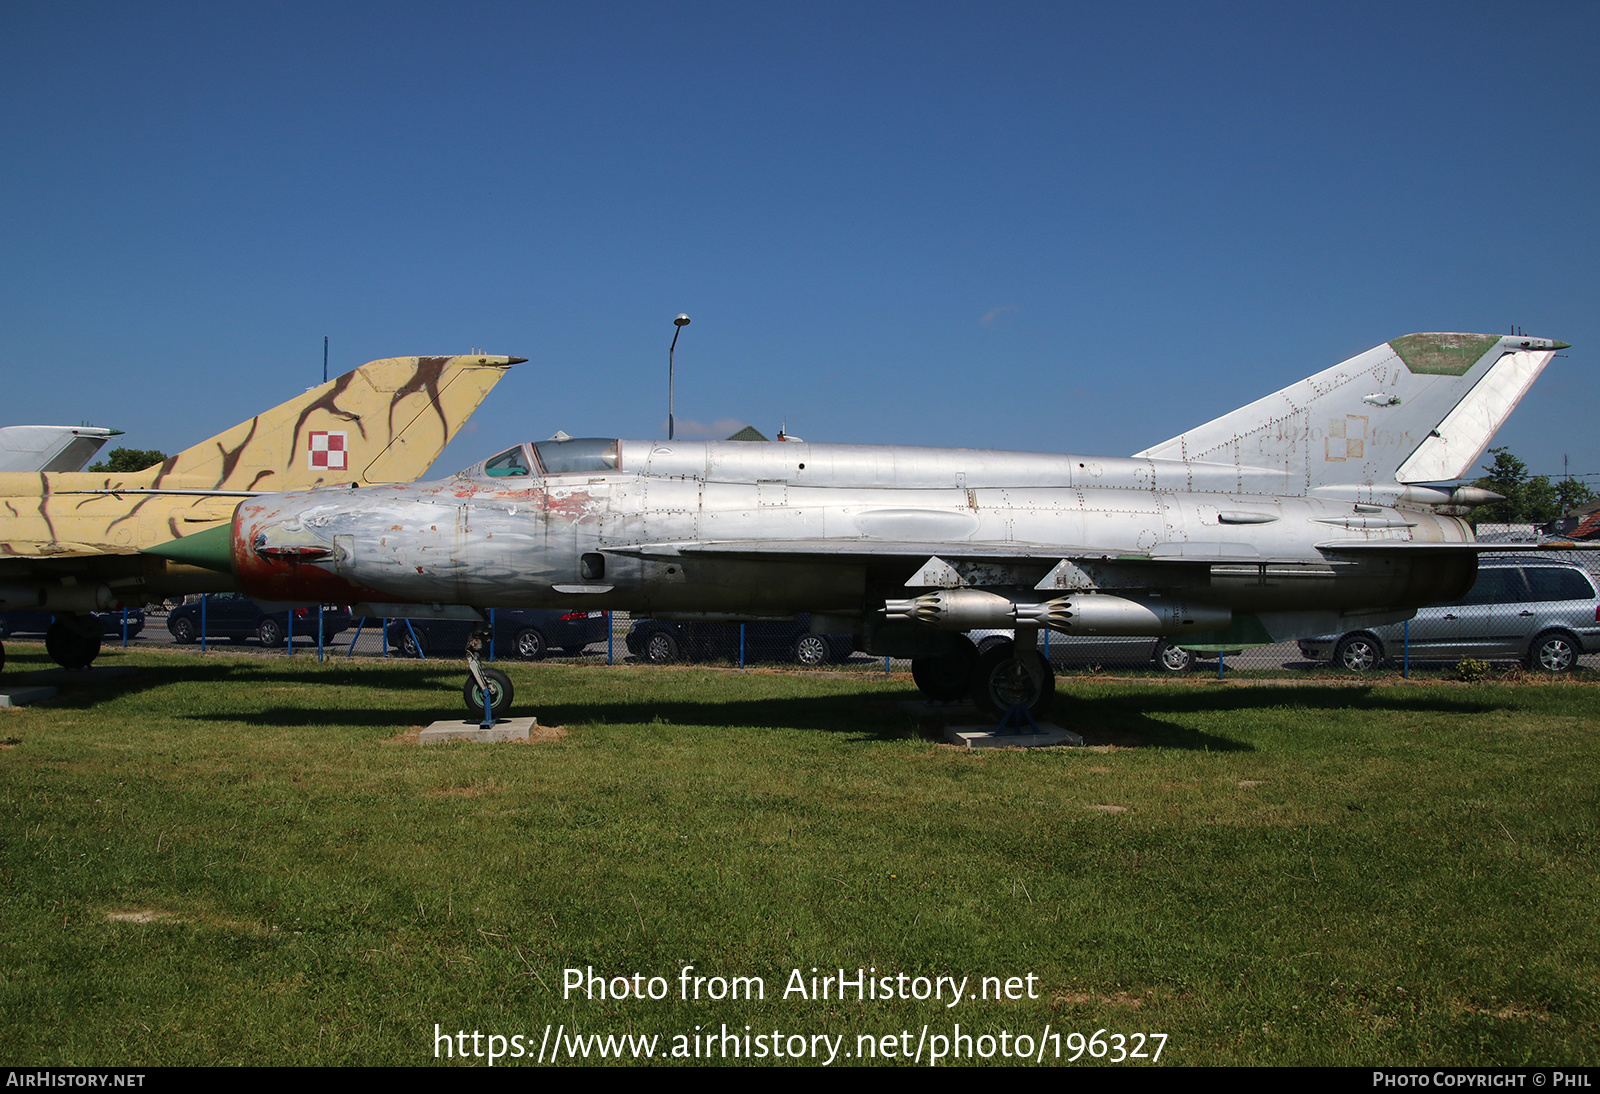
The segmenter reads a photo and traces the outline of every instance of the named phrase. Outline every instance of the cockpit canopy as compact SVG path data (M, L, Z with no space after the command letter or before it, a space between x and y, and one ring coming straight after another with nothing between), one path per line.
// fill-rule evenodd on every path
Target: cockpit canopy
M531 445L518 445L488 459L482 466L482 473L488 477L497 478L571 474L599 474L618 470L620 465L620 443L617 439L595 438L548 439Z

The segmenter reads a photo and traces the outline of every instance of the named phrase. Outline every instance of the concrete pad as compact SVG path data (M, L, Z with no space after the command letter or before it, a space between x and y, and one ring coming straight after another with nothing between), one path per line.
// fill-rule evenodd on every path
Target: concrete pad
M418 743L424 745L456 740L463 740L484 743L511 741L528 741L531 732L537 725L536 717L499 719L493 727L486 729L481 728L477 719L436 721L420 732Z
M964 746L970 749L980 748L1081 746L1085 742L1079 734L1050 723L1037 722L1039 733L998 733L993 727L971 726L952 726L945 731L945 739L950 743Z
M46 699L55 698L58 689L52 687L20 687L14 686L0 689L0 708L19 707Z

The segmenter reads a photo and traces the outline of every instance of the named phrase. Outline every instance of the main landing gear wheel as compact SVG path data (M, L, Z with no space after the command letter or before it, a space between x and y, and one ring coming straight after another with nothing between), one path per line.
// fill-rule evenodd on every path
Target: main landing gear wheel
M1017 653L1013 644L1008 643L980 656L972 673L971 698L979 709L997 716L1005 714L1014 706L1021 705L1031 714L1038 714L1054 694L1054 674L1047 661L1033 649Z
M919 690L930 700L940 702L952 702L966 697L970 690L973 667L979 660L978 649L967 635L958 635L958 652L944 656L916 658L912 659L912 677Z
M102 638L99 621L93 617L70 616L59 619L51 624L46 633L45 645L48 655L61 666L70 669L88 668L100 653Z
M507 715L514 696L514 690L510 679L503 671L487 666L479 666L489 690L491 716L497 720ZM463 699L468 710L481 718L484 711L484 694L476 679L469 673L463 687Z

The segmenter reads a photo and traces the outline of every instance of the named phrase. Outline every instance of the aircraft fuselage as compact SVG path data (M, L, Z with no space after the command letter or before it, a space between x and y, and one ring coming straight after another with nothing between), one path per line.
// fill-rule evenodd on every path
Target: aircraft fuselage
M972 584L1044 599L1066 590L1113 593L1121 586L1241 612L1397 613L1463 594L1474 578L1474 559L1339 558L1315 546L1335 540L1466 543L1473 537L1463 520L1431 511L1447 494L1398 485L1307 489L1292 474L1176 461L891 446L622 441L609 451L610 467L545 474L531 458L525 475L492 477L482 464L452 479L412 485L322 489L247 500L235 516L232 551L240 586L253 596L383 604L428 603L494 607L577 607L758 617L802 612L868 615L920 588ZM930 557L954 563L955 580L925 579ZM1062 559L1078 560L1076 582L1050 581Z

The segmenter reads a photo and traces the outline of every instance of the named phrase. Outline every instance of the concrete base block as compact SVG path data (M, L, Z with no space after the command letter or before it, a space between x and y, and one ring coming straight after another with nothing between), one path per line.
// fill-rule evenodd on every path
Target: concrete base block
M531 731L538 725L535 717L499 719L493 727L486 729L480 727L478 720L448 720L436 721L419 733L419 744L423 745L441 743L454 740L463 740L484 743L511 741L528 741Z
M969 726L952 726L945 731L945 739L950 743L964 746L970 749L980 748L1081 746L1085 742L1079 734L1050 723L1038 722L1039 733L1000 733L991 727Z
M52 687L34 687L16 686L0 689L0 708L19 707L46 699L55 698L58 689Z

